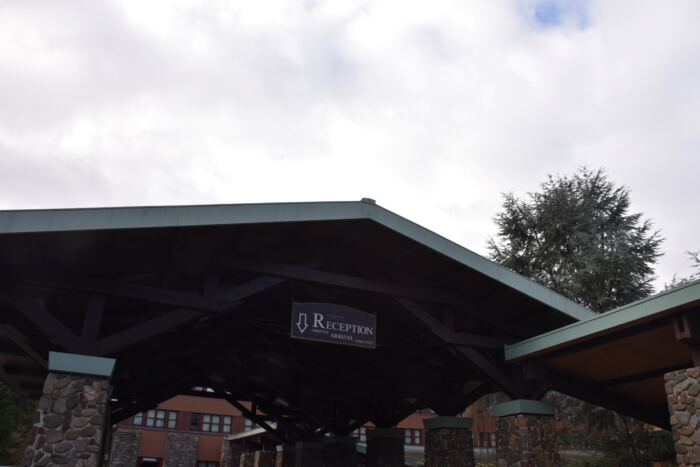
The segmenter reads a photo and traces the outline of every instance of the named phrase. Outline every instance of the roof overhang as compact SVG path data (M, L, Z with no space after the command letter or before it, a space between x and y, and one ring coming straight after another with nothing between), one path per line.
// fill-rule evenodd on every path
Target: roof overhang
M565 387L580 392L576 395L583 399L598 401L600 405L607 406L662 426L668 425L663 377L665 373L694 366L692 348L679 333L679 320L697 324L700 317L700 280L684 286L664 292L579 322L506 346L505 355L507 361L517 363L545 374L565 375L567 379ZM551 379L556 384L557 376Z
M0 235L10 234L137 229L209 226L364 219L373 221L421 244L546 305L578 321L594 316L593 312L533 281L509 270L426 228L377 205L373 202L352 202L317 202L176 206L129 207L0 211Z
M503 343L521 340L593 315L587 309L371 202L331 202L233 205L106 208L0 212L0 376L22 395L39 396L50 350L116 359L113 378L112 419L118 421L194 387L207 387L229 402L250 401L266 416L255 421L262 426L273 420L279 422L276 435L302 439L325 432L343 433L368 420L388 427L419 408L429 406L442 415L456 413L485 393L498 390L523 398L528 386L516 380L518 372L503 360ZM377 348L371 350L292 339L289 334L293 302L320 302L354 308L376 316Z

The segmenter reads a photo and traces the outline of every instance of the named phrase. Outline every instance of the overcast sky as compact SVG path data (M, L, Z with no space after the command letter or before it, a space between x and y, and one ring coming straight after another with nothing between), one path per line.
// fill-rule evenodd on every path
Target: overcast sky
M700 181L700 1L688 1L382 0L61 1L3 0L0 4L0 209L94 206L376 199L378 203L483 255L504 191L523 195L537 189L548 173L569 174L581 165L606 168L612 180L631 189L634 210L644 212L667 239L658 269L659 286L676 272L689 274L683 251L700 248L700 211L697 194Z

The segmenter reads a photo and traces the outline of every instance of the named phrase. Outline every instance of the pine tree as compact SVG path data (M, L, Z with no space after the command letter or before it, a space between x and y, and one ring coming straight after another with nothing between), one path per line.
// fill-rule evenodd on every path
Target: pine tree
M488 245L493 260L556 291L596 312L603 312L646 297L653 292L654 265L660 254L661 237L658 231L653 231L651 222L639 213L630 213L630 194L627 188L613 184L602 169L593 170L583 167L570 176L549 176L537 192L528 194L526 199L518 199L511 193L504 195L503 210L494 217L499 231ZM561 434L569 441L593 440L593 447L604 452L618 466L638 466L644 464L645 453L652 451L651 437L641 422L563 395L552 393L547 397L556 400L568 420L570 429ZM669 433L663 433L663 446L670 455L673 451ZM583 432L575 427L587 427Z
M497 238L489 240L489 249L493 260L556 291L596 312L602 312L645 297L653 291L653 267L660 254L659 250L662 239L649 220L643 220L641 213L629 213L630 204L629 189L613 184L602 169L594 170L582 168L570 176L549 176L538 192L528 194L527 199L518 199L511 193L504 195L503 210L494 217L498 228Z

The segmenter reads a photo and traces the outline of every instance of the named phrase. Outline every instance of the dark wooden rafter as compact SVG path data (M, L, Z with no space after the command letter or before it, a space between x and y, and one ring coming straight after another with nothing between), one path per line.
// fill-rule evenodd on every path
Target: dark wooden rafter
M75 353L80 353L82 350L82 343L79 337L61 321L48 311L42 302L34 300L14 290L4 288L0 290L0 302L14 309L23 316L28 319L43 333L51 340L55 342L64 350Z
M90 354L94 354L98 353L98 339L105 306L105 295L90 294L84 317L81 339L83 344L83 352Z
M492 362L486 357L473 348L460 345L461 346L454 346L456 352L468 360L475 369L488 381L494 384L510 396L517 396L517 389L518 385L514 381ZM454 338L455 333L425 310L423 306L414 301L402 298L397 298L396 301L421 322L431 330L434 334L447 343Z
M494 328L518 337L526 337L522 327L515 326L491 316L482 310L483 304L461 295L430 288L398 284L393 282L314 269L301 266L256 259L225 255L218 259L218 264L223 268L270 275L295 280L383 295L454 306L471 317Z
M700 317L697 312L694 313L685 313L673 318L674 331L676 339L686 345L690 351L694 367L700 367Z
M687 362L682 364L675 365L667 367L658 368L640 373L632 374L612 379L605 380L599 383L606 387L610 387L652 379L663 375L668 372L680 370L688 367Z
M247 418L253 421L262 427L267 431L271 433L272 436L283 442L285 442L286 435L277 428L273 427L268 423L264 416L257 414L257 410L252 410L248 408L229 394L219 392L220 397L225 399L236 408Z
M13 327L7 324L0 324L0 334L11 341L22 350L35 362L44 369L48 369L48 362L45 357L41 356L31 345L28 339Z
M5 283L26 285L35 287L116 297L149 303L174 306L214 313L224 313L231 307L237 305L236 301L218 299L201 295L197 293L143 285L111 279L88 276L73 275L68 273L57 271L22 271L8 265L0 265L0 276Z
M625 397L605 388L587 382L575 380L550 369L542 363L533 361L522 363L526 378L547 382L554 389L569 395L621 413L651 424L664 428L669 428L669 421L667 407L647 404Z
M196 385L192 374L180 380L168 380L166 387L159 387L150 391L145 391L140 394L138 400L132 401L119 401L112 404L113 408L110 414L110 421L116 423L157 406L157 404L186 391L190 388Z

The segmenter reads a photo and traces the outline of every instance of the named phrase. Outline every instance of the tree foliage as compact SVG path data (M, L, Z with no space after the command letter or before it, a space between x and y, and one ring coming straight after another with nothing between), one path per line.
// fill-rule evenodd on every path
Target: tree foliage
M660 254L659 250L662 239L659 233L652 230L652 224L639 213L630 213L629 190L622 186L615 186L602 169L594 170L582 168L570 176L549 176L541 186L539 192L529 193L526 199L519 199L510 193L504 195L503 210L494 217L498 228L497 236L489 241L489 249L493 260L554 290L594 311L602 312L647 296L653 291L653 266Z
M499 232L488 244L493 260L556 291L596 312L603 312L645 297L653 292L654 265L660 254L661 236L640 213L630 213L630 196L627 188L613 184L602 169L581 168L570 176L550 176L541 184L539 192L529 193L526 199L519 199L512 194L504 194L503 210L494 217ZM560 442L605 452L608 459L620 466L645 465L656 449L658 436L650 436L643 423L557 393L551 393L546 397L556 400L562 418L567 421L568 429L560 433ZM663 452L672 453L670 434L664 431L661 441Z
M695 271L687 277L679 277L675 273L670 283L665 284L664 290L668 290L688 284L696 280L700 279L700 251L685 251L691 262L691 267Z
M16 460L19 454L19 450L23 447L26 435L29 430L35 409L34 402L20 397L15 394L4 384L0 381L0 463L5 462L9 463Z

